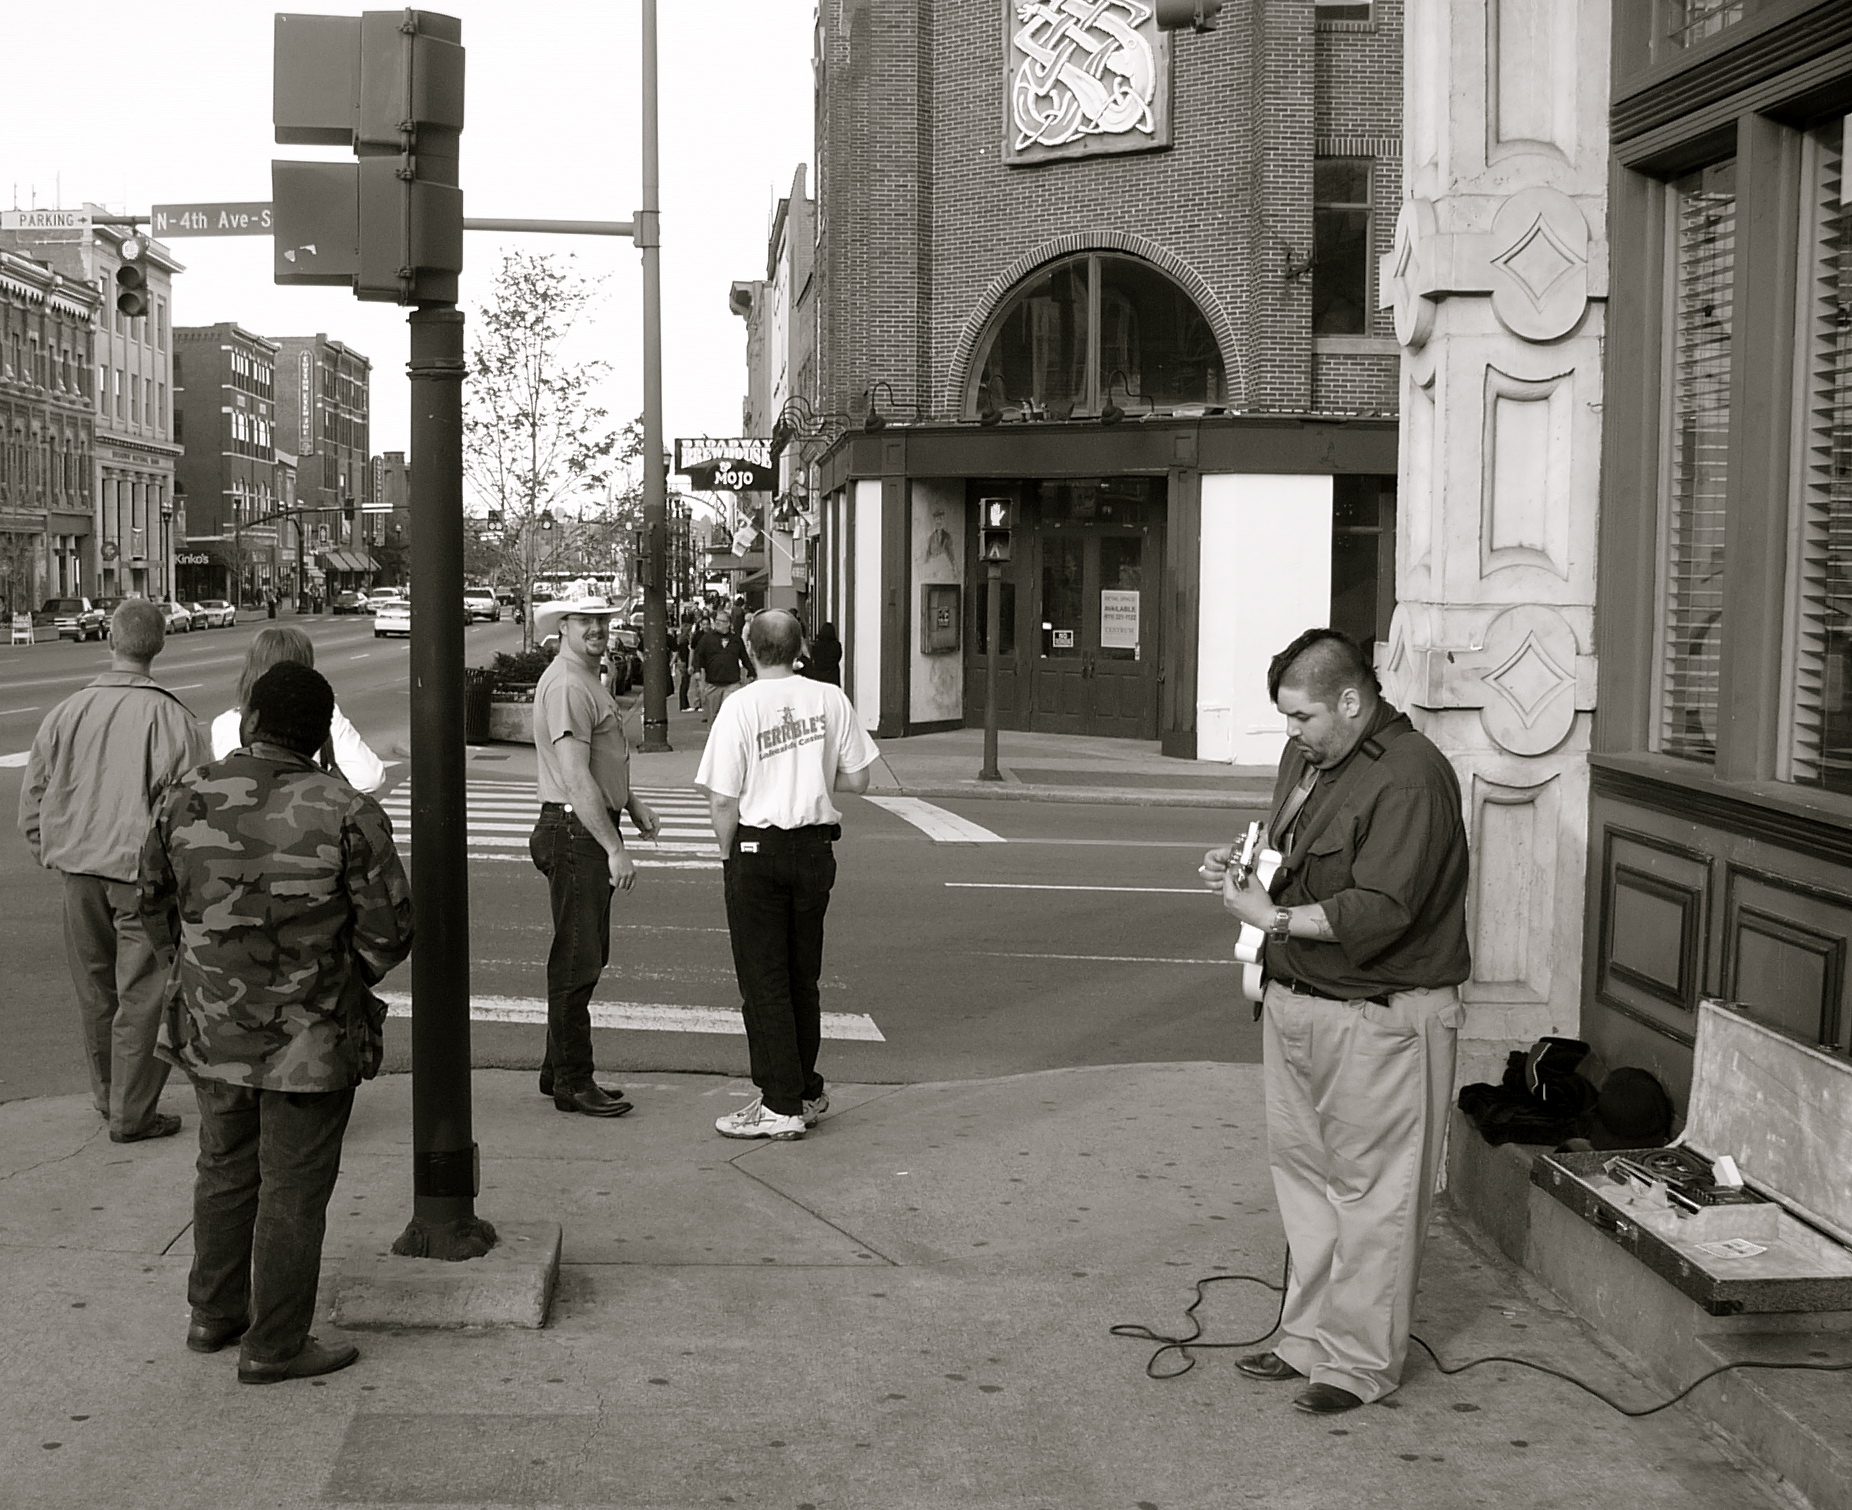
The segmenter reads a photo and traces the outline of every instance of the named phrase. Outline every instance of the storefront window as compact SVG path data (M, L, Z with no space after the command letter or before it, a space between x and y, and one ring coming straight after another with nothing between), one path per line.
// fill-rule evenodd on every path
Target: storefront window
M1796 463L1797 502L1791 563L1785 763L1788 780L1852 794L1852 459L1852 207L1844 203L1843 125L1837 123L1808 137L1805 150L1807 195L1801 240L1800 321L1803 391Z
M1668 754L1714 763L1716 755L1725 575L1725 528L1735 254L1735 165L1733 159L1683 177L1670 186L1667 221L1671 255L1667 364L1670 403L1666 495L1664 500L1657 728L1659 749Z
M1055 419L1099 413L1107 397L1134 412L1192 404L1213 405L1227 402L1226 379L1214 331L1191 298L1165 274L1135 258L1089 254L1052 267L1026 282L1005 306L988 335L970 402L975 414L1004 413Z

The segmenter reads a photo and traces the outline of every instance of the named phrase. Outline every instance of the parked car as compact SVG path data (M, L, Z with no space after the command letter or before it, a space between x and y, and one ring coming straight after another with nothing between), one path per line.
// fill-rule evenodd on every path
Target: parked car
M103 616L105 637L115 611L122 603L140 595L136 594L126 594L101 597L92 600L93 606Z
M644 667L641 649L642 633L640 624L634 627L616 621L612 626L608 641L606 658L610 668L610 683L613 694L622 694L643 680Z
M409 638L412 624L412 613L410 601L403 598L381 602L374 615L374 632L376 637L384 637L390 634L402 634Z
M178 633L189 632L193 627L193 615L185 604L169 600L165 600L157 603L164 616L166 633L170 635Z
M237 617L237 607L227 600L202 600L191 604L195 628L234 627Z
M101 640L106 637L108 629L107 617L90 599L82 597L60 597L46 600L40 616L41 622L48 620L53 623L60 639L70 638L79 643L92 639Z
M408 595L403 588L392 586L381 586L371 589L366 595L370 609L376 609L381 603L407 600Z
M512 586L502 585L497 585L492 590L497 603L506 606L513 606L517 600L517 595Z
M464 587L463 598L466 624L483 618L491 622L499 622L501 615L501 605L493 591L485 587Z
M363 614L369 611L368 599L362 594L355 591L344 591L337 594L331 604L331 612L337 615L345 613Z

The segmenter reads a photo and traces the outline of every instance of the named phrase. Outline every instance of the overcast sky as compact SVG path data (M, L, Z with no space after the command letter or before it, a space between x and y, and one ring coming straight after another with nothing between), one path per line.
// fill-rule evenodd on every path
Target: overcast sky
M250 0L93 0L70 10L47 4L6 5L6 83L0 90L0 207L75 207L88 200L143 213L155 202L269 200L271 158L341 157L336 149L275 145L271 125L273 6ZM730 281L763 276L770 213L812 151L811 0L659 0L665 437L739 434L745 326L726 306ZM628 219L641 200L638 0L454 0L436 8L461 18L469 74L461 173L468 216ZM175 280L175 324L237 323L268 336L327 332L372 358L373 451L407 447L406 312L395 305L361 304L346 290L275 287L268 238L180 239L168 243L188 270ZM577 253L583 271L609 273L601 315L586 347L614 365L607 405L618 421L641 413L640 255L625 238L466 236L463 307L485 294L504 245ZM300 10L355 14L363 7L309 3Z

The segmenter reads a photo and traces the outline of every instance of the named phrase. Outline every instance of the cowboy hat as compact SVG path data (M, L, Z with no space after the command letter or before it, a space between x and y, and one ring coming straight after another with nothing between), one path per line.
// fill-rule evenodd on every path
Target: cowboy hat
M571 598L553 599L534 606L535 636L541 640L558 633L561 621L568 615L576 615L608 618L616 616L621 609L602 596L582 594Z

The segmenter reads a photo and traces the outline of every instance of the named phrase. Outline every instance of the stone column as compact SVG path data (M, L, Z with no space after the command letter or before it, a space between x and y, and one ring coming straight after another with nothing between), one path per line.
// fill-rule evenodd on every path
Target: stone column
M1474 958L1460 1080L1497 1079L1504 1053L1550 1033L1574 1036L1579 1022L1590 721L1594 702L1593 632L1605 300L1609 0L1408 0L1405 56L1406 197L1379 285L1403 347L1396 613L1381 663L1386 691L1452 759L1462 781L1474 858L1470 918Z

